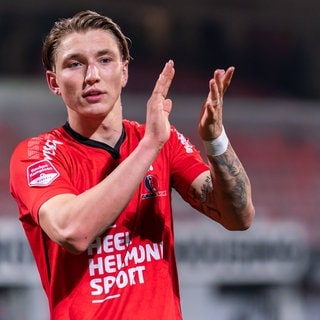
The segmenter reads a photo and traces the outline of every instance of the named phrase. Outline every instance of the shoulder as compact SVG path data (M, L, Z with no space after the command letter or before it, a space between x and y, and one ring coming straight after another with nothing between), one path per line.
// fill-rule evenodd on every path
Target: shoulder
M146 126L143 122L143 124L136 121L126 120L127 119L123 120L123 124L126 131L126 133L131 133L138 132L144 134ZM172 125L170 127L171 132L170 139L180 139L184 136L174 127L176 126Z
M130 130L140 130L145 129L145 124L140 123L136 121L124 119L123 122L124 128Z
M176 144L177 147L180 147L184 149L186 153L192 153L196 151L198 151L195 147L191 142L189 138L187 137L175 127L172 124L171 126L170 143L175 144Z
M137 136L141 138L144 134L145 130L145 124L142 124L136 121L127 120L123 120L123 125L127 136Z
M47 151L51 150L56 149L58 145L63 145L66 138L63 132L64 131L62 127L60 127L50 131L42 133L37 136L27 138L18 143L14 150L12 154L12 158L18 157L23 159L24 158L32 159L36 160L39 159L43 159Z

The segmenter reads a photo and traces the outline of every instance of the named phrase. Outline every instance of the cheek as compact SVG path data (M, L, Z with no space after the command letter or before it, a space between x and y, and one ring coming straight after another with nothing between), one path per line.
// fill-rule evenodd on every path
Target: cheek
M127 83L127 78L126 74L122 73L119 76L117 82L115 79L115 83L117 83L117 84L121 89L125 87Z
M62 85L60 88L61 95L63 100L65 104L71 108L73 108L79 104L79 94L77 94L77 88L69 83L68 84Z
M77 86L74 78L72 79L64 79L64 80L60 82L60 89L61 93L65 96L71 96L76 93L77 89Z
M113 84L114 84L114 86L122 88L126 85L127 81L127 73L125 69L122 68L124 67L117 65L116 65L109 69L104 73L106 81Z

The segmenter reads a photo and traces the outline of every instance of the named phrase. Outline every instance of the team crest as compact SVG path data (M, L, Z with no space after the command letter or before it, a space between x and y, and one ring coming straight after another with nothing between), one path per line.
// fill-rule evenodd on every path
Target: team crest
M147 192L142 194L142 199L144 199L161 196L166 196L166 191L159 191L159 182L157 176L150 174L149 174L145 177L144 181L144 185L147 191Z

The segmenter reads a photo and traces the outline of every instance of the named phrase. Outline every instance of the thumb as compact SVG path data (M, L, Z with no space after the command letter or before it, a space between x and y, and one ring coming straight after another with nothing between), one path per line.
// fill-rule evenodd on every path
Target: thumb
M172 100L170 99L165 99L163 103L163 111L167 112L169 115L172 109Z

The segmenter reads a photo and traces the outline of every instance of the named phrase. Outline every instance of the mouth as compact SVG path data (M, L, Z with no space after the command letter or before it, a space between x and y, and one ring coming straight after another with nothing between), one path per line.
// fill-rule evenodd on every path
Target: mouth
M101 102L104 96L104 92L97 90L90 90L85 92L84 92L82 96L83 96L83 100L84 98L87 102L88 103L92 104L93 103L97 103Z
M83 96L84 98L93 97L97 97L102 95L103 93L101 91L95 90L89 90L91 91L84 92Z

